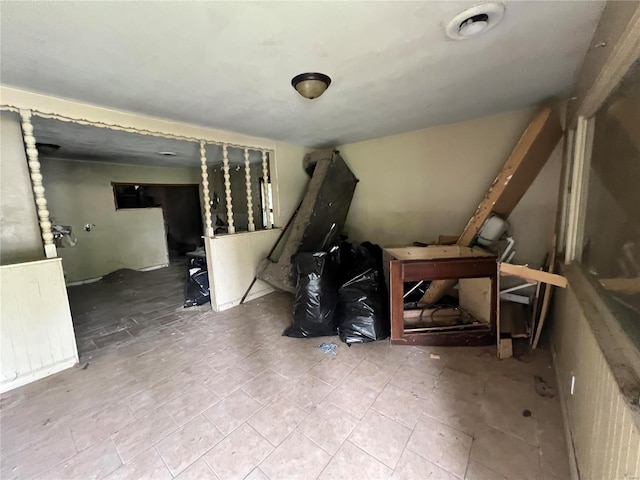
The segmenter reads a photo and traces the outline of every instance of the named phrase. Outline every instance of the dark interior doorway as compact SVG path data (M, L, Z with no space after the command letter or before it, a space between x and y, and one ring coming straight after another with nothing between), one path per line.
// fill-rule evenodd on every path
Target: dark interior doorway
M117 209L130 208L162 208L169 254L171 259L180 256L203 245L202 241L203 229L199 185L195 184L181 185L147 184L131 184L113 183L114 197Z

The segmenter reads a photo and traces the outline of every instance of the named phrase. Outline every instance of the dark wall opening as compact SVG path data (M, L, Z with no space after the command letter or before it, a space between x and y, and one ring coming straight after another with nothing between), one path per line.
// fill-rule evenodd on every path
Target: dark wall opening
M202 245L203 226L199 190L199 185L118 184L113 183L114 197L117 209L130 208L152 208L157 207L162 208L169 251L173 253L183 254L193 250Z

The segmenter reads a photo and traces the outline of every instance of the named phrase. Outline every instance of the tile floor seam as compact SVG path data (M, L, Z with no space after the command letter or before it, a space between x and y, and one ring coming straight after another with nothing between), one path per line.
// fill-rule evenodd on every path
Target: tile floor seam
M394 473L397 466L400 459L406 450L414 431L418 424L418 421L411 430L405 442L397 461L396 461L394 466L389 468L393 471ZM385 463L380 460L379 461L384 464ZM385 418L389 418L382 414L381 415L387 417ZM408 430L408 427L404 427L407 428ZM423 458L425 457L420 456Z
M209 463L205 457L206 453L210 453L209 452L211 449L208 451L199 458L200 459L202 459L207 466L213 471L216 476L216 477L220 478L219 474L218 473L213 466ZM221 479L224 480L226 479Z
M538 449L540 448L539 445L535 445L524 439L520 436L512 432L506 431L498 427L490 425L480 418L477 425L483 425L487 427L491 428L525 443L529 446Z
M330 452L325 448L317 442L308 436L303 432L302 431L298 431L299 435L300 434L313 443L333 458L333 456L335 456L342 446L348 439L348 438L352 432L350 432L348 436L340 444L336 450L336 453L332 453ZM298 429L296 428L295 430L290 433L292 433Z
M169 473L171 477L171 478L175 478L180 472L178 474L174 475L173 473L162 456L159 451L156 447L156 445L152 445L149 450L154 450L157 456L159 457L165 468ZM140 452L142 453L146 452L147 450L144 451L144 452Z
M519 480L517 479L518 478L514 479L513 478L498 472L496 472L494 468L488 466L480 460L476 459L473 459L469 458L469 461L467 465L467 471L471 461L475 462L481 465L492 472L496 474L496 476L500 476L504 478L506 480ZM466 471L465 473L465 477L462 478L466 478ZM544 479L539 479L542 480L546 480ZM557 479L552 479L555 480Z
M116 446L115 442L111 436L108 437L112 444L115 451L118 456L119 460L120 458L121 465L119 468L126 464L125 463Z

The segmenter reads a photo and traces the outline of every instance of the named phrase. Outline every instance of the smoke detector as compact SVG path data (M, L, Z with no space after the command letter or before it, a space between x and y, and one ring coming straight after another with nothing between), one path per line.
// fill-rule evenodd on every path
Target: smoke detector
M504 17L505 9L504 4L493 2L476 5L463 11L458 14L446 25L445 30L448 37L455 40L465 40L486 32L495 27Z

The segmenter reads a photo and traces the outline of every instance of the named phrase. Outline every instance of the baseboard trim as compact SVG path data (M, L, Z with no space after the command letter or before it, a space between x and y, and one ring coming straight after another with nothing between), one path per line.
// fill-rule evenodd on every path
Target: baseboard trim
M100 281L103 277L101 276L84 280L66 283L65 282L66 287L71 287L76 286L93 283Z
M264 296L275 291L272 287L268 287L263 289L256 292L251 293L246 297L245 302ZM224 303L220 305L216 305L213 309L214 311L219 312L232 308L239 305L241 300L241 297L232 301Z
M143 268L137 269L137 271L146 272L155 270L167 267L170 265L167 263L164 264L161 264Z
M78 364L78 357L73 357L68 359L60 361L48 366L27 373L19 376L11 380L0 383L0 393L4 393L17 388L57 373L72 367Z

